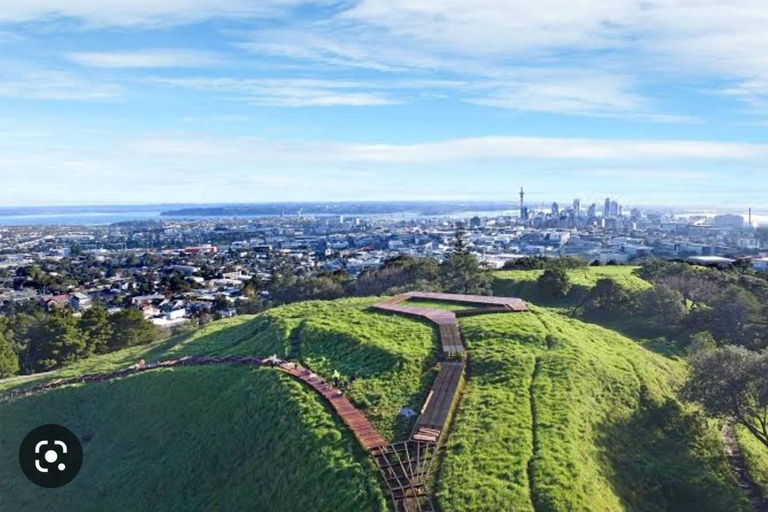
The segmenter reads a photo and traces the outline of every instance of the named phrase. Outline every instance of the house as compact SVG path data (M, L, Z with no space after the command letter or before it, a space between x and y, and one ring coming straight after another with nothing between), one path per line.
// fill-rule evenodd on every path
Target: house
M59 294L61 295L48 296L43 298L42 301L43 306L50 311L56 309L62 309L70 304L70 296L67 294Z
M166 312L165 315L166 320L173 321L181 319L186 316L186 308L179 308L181 309L176 309Z
M136 306L164 300L165 296L161 294L154 294L152 295L146 295L133 297L131 300L133 305Z
M82 293L75 293L70 296L69 304L72 309L77 312L86 310L92 308L92 301L90 297Z
M146 319L152 318L160 315L161 313L160 309L150 304L147 304L140 307L140 310Z

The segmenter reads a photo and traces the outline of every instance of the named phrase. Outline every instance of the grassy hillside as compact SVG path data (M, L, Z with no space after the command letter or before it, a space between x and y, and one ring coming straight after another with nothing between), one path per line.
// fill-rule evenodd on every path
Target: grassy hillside
M736 437L742 452L750 477L762 490L764 496L768 497L768 449L752 434L745 428L740 426L735 429Z
M717 431L674 401L674 390L684 377L683 364L654 354L615 332L562 316L556 310L533 306L530 313L479 316L461 320L470 358L470 374L437 479L438 502L443 512L471 512L507 510L537 512L716 512L747 512L747 505L727 470ZM271 370L216 366L168 369L144 373L119 381L69 387L0 404L0 462L0 489L0 497L11 496L8 510L385 510L387 506L374 469L345 429L311 391ZM148 362L195 354L276 354L298 359L325 376L337 370L346 378L356 376L350 396L387 438L401 438L410 425L396 415L403 405L419 409L435 374L437 343L433 327L409 318L368 310L375 298L303 303L277 308L254 317L239 317L210 324L194 334L90 359L55 373L0 381L0 391L54 378L125 367L144 357ZM45 495L20 478L15 462L18 439L33 426L48 421L60 422L92 438L84 445L87 463L74 484ZM633 282L624 267L601 267L584 274L595 280L599 272L614 272Z
M328 377L338 370L343 378L356 377L349 397L370 418L385 437L393 438L407 431L411 423L398 417L398 410L404 406L420 409L426 391L434 378L437 344L433 329L428 325L401 316L387 315L367 310L378 299L345 299L334 301L319 301L299 303L274 309L257 316L242 316L209 324L193 334L142 347L136 347L82 361L64 369L46 374L12 378L0 381L0 393L13 388L28 386L56 378L69 377L85 373L104 372L126 367L143 358L149 363L189 355L277 355L299 359L312 369Z
M3 510L56 512L121 510L142 511L330 511L386 510L386 502L370 462L362 456L356 443L316 396L288 377L270 370L235 367L192 367L143 373L123 380L69 387L0 404L0 494ZM50 422L66 425L84 439L84 463L80 474L71 484L56 490L41 489L26 480L18 469L17 454L19 440L34 426Z
M538 512L617 511L745 511L747 504L729 474L716 429L702 423L672 399L674 386L682 380L685 371L679 364L652 353L612 331L570 319L535 306L530 314L494 315L461 320L471 358L471 376L450 437L439 483L439 504L444 512L464 512L508 510Z
M638 267L628 266L600 266L569 270L568 274L573 286L571 291L565 299L554 300L545 294L542 294L537 285L537 279L543 274L543 270L531 270L499 271L493 273L494 280L492 285L494 295L520 297L538 304L557 305L571 305L578 304L586 295L599 279L606 278L612 279L628 289L639 290L649 287L649 283L633 275L632 271Z

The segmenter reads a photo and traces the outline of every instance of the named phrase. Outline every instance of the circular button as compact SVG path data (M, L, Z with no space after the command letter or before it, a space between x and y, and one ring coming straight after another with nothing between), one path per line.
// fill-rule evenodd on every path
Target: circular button
M83 458L82 447L76 436L67 428L53 424L46 424L38 427L29 432L22 442L19 451L19 461L22 471L29 480L39 486L49 488L61 487L72 481L80 471Z

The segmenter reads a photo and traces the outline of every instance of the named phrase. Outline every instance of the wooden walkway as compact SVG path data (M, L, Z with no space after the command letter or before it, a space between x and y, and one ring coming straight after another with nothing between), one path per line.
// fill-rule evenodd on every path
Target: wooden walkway
M425 319L437 325L439 330L441 345L444 353L450 355L463 353L464 348L456 316L467 316L494 313L525 312L527 308L524 302L519 298L496 297L420 292L409 292L385 300L375 304L371 307L380 310ZM444 301L451 303L472 305L477 307L462 311L455 311L435 309L413 305L403 305L402 303L411 299L422 300Z
M299 380L320 394L331 407L336 415L345 423L362 446L368 451L388 445L378 432L361 411L357 410L345 396L337 389L325 382L318 376L309 370L297 364L262 357L250 356L191 356L149 364L138 365L108 373L90 374L64 379L59 379L21 390L15 390L9 393L10 397L25 396L73 384L89 382L101 382L126 377L130 375L161 368L223 364L250 365L264 367L270 367L288 374Z
M459 386L464 370L464 361L449 361L442 363L441 368L412 431L411 439L417 441L426 441L437 442L447 423Z
M276 366L276 368L291 375L305 383L326 399L335 412L349 428L363 447L367 450L385 447L389 443L384 440L376 429L362 412L355 408L352 404L340 391L321 379L310 371L298 365L286 362Z
M439 372L427 397L408 440L377 449L372 452L384 480L389 488L396 512L431 512L435 511L427 486L430 469L457 397L465 366L463 359L452 360L465 352L457 317L494 313L528 312L525 302L516 298L493 297L436 293L411 292L396 296L373 305L374 309L425 319L437 326L443 353L449 356L449 360L443 361ZM401 304L409 299L439 301L457 304L466 304L473 307L460 311L433 309L416 304L406 305Z

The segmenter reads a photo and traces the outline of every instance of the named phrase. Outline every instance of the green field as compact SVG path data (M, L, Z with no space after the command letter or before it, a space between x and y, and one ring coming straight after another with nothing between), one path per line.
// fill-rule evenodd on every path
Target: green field
M628 266L597 266L578 269L568 270L568 274L573 287L567 298L561 299L553 299L542 292L537 285L537 279L543 274L544 270L526 270L498 271L493 273L493 295L519 297L536 303L557 306L570 306L579 304L599 279L608 278L615 280L621 285L631 290L641 290L650 286L650 284L631 273L638 267Z
M617 333L561 316L543 308L532 307L532 313L475 317L461 321L471 359L472 373L449 440L438 489L440 508L446 512L514 510L536 512L617 511L747 511L747 503L730 477L716 428L701 422L673 399L673 390L685 374L681 365L642 348Z
M152 511L329 511L386 510L386 502L371 462L362 455L356 441L315 395L289 377L270 370L235 367L189 367L148 372L121 380L63 388L0 405L0 493L2 510L55 512ZM80 475L70 484L59 489L40 489L27 480L18 469L17 454L19 441L32 427L51 422L65 425L88 441L83 443L84 463Z
M480 316L460 320L469 354L469 376L436 478L437 500L441 511L605 512L746 512L749 507L728 471L717 429L675 401L675 390L686 374L683 363L654 354L618 333L558 314L557 309L532 306L532 312ZM331 510L380 511L389 506L374 468L346 429L314 394L290 378L267 369L217 366L157 370L110 382L74 386L0 403L0 458L11 463L0 466L0 509L7 510L236 510ZM54 373L0 381L0 392L55 378L126 367L142 357L149 362L197 354L277 355L297 359L326 376L337 370L345 377L356 377L349 398L366 413L386 438L401 439L411 425L396 414L403 405L419 410L436 373L438 344L433 327L423 322L368 309L378 298L300 303L210 324L196 333L87 360ZM50 421L59 422L92 439L84 445L88 463L73 484L43 496L20 476L14 459L20 437L34 425ZM632 281L625 267L600 267L587 273L592 280L608 271Z

